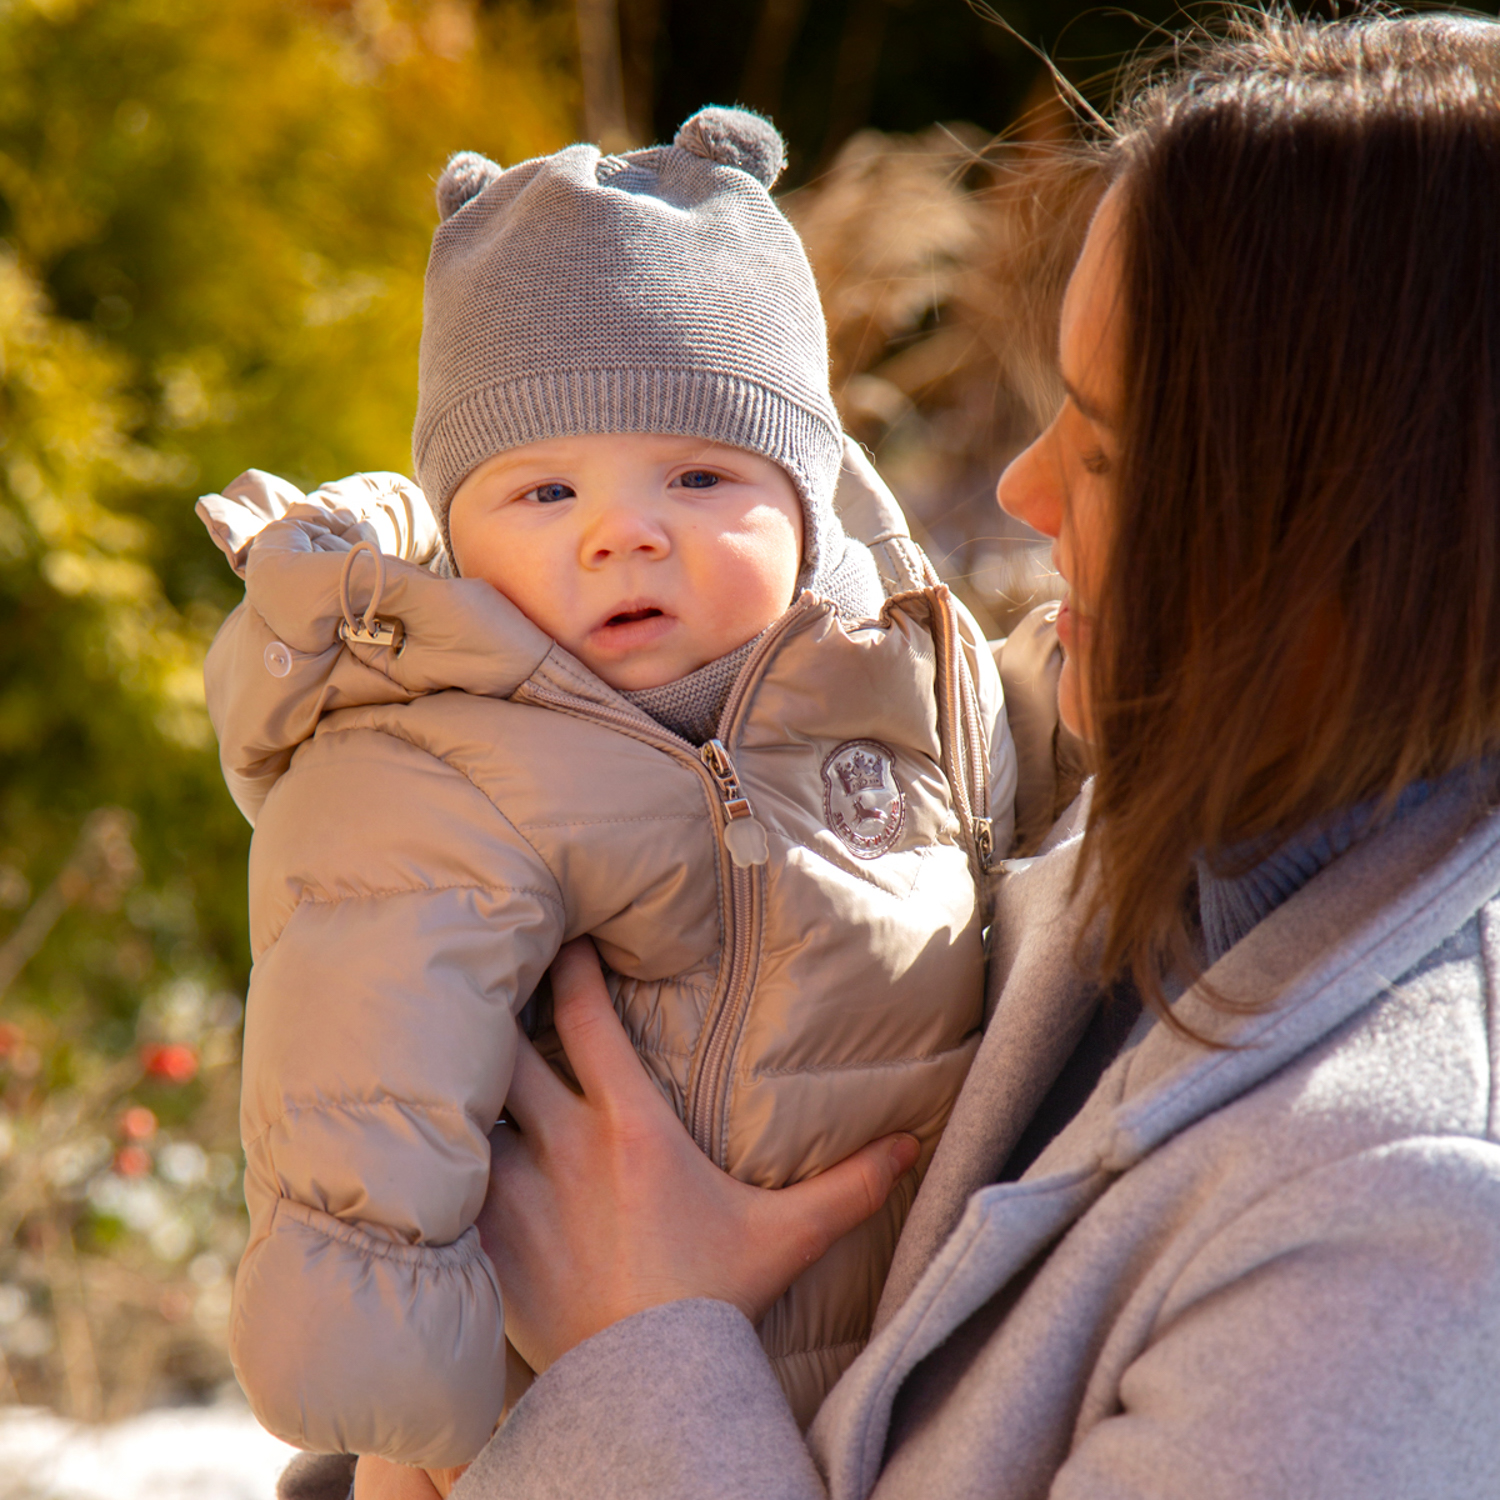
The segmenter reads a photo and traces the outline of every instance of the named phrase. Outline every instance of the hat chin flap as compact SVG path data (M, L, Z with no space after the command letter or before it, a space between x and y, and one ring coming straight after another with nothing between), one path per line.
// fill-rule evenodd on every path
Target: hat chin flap
M473 152L460 152L451 157L437 183L435 193L441 218L445 221L502 175L504 168L481 154Z
M748 110L730 107L708 106L691 116L678 131L673 144L698 156L742 170L757 180L769 191L785 167L785 150L782 138L770 121Z

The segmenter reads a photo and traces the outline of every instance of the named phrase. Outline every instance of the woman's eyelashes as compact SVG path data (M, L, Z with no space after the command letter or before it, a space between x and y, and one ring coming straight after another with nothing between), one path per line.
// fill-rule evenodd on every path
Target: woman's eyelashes
M1086 472L1096 476L1107 475L1110 471L1110 461L1102 449L1091 449L1083 452L1080 456L1080 461Z

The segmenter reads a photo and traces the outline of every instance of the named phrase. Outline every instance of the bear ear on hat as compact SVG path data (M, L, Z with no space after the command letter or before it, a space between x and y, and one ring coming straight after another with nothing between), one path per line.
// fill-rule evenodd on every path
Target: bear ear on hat
M774 125L762 116L742 108L707 106L691 116L678 131L673 144L704 158L740 169L756 179L769 191L786 165L784 142Z
M435 194L441 218L445 221L502 175L504 168L481 154L473 152L460 152L451 157L436 185Z

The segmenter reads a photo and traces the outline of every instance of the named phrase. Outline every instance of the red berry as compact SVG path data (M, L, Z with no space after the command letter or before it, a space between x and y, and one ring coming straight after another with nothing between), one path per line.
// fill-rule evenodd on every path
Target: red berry
M140 1141L152 1138L157 1128L157 1120L155 1114L148 1107L137 1105L127 1109L121 1118L120 1125L120 1133L127 1141Z
M132 1178L145 1176L151 1171L152 1162L149 1153L143 1148L137 1145L129 1145L122 1148L115 1157L114 1169L120 1176Z
M160 1078L174 1084L185 1084L195 1077L198 1067L198 1057L195 1049L185 1043L150 1044L143 1048L141 1054L143 1067L148 1075Z

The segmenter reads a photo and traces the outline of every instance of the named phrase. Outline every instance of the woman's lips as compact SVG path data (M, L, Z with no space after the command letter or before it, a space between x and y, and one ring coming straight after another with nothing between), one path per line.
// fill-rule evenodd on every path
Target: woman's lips
M1074 641L1074 624L1070 601L1065 597L1061 602L1055 619L1055 623L1059 641L1065 651L1071 651Z

